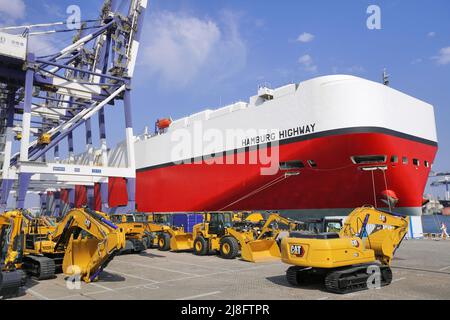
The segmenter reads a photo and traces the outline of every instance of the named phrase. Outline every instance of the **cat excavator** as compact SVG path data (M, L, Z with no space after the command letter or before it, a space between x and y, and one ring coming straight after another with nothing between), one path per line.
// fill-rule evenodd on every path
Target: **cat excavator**
M111 222L106 214L86 208L80 209L73 209L69 211L58 225L55 231L49 237L54 244L54 251L64 251L63 268L63 272L68 275L77 275L84 281L88 283L95 281L103 270L109 263L125 246L126 239L124 230Z
M392 272L390 268L390 264L395 253L408 231L408 220L404 217L396 215L370 207L360 207L351 212L339 233L323 232L325 233L293 232L281 241L281 258L284 263L292 265L286 272L287 281L292 285L296 286L318 280L323 282L327 290L334 293L349 293L375 287L385 286L390 284L392 280Z
M22 228L23 218L22 212L16 211L14 212L10 212L0 215L0 298L9 298L17 295L21 286L25 284L26 278L25 271L21 270L23 253L22 247L23 232Z
M32 221L39 221L32 217L24 210L16 210L0 214L1 242L2 279L4 271L6 277L11 277L10 272L19 270L40 280L52 278L56 274L58 264L65 274L78 276L85 282L95 281L100 273L113 258L125 245L125 231L111 222L105 214L85 208L70 210L60 222L53 228L51 233L43 234L45 228L34 231L29 230L33 227ZM0 282L0 287L5 285Z

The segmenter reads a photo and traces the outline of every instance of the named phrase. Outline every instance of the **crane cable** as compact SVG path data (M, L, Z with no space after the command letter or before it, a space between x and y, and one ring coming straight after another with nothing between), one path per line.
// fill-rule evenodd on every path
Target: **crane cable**
M387 179L386 175L385 170L379 169L382 170L384 178L385 185L386 191L390 189L388 189ZM386 194L386 198L389 208L389 212L392 213L392 210L391 203L388 197L388 194Z
M372 179L372 184L373 190L374 200L375 208L378 208L377 204L376 195L375 183L374 178L374 170L371 171Z
M283 181L289 177L289 175L285 174L282 176L280 176L276 178L264 185L254 190L240 198L233 202L225 206L217 211L221 211L237 203L265 190L282 181Z

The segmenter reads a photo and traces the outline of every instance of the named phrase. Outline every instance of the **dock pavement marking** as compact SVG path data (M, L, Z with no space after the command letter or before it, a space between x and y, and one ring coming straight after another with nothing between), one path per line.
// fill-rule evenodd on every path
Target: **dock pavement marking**
M183 274L192 276L196 274L193 273L189 273L176 270L159 267L157 267L149 265L137 263L133 263L121 261L117 261L120 263L126 263L127 265L131 265L141 267L153 269L170 272Z
M148 281L153 283L157 283L159 282L151 279L150 279L138 276L125 273L110 269L108 269L108 271L122 275L127 276L129 277L138 279Z
M198 298L204 297L221 293L221 291L213 291L215 292L211 292L197 295L193 296L183 297L185 298L179 298L175 300L192 300Z
M25 287L25 292L29 293L33 296L34 296L40 299L41 300L52 300L48 297L46 297L46 296L35 291L28 287Z
M450 269L450 266L446 266L448 267L444 267L440 269L439 270L439 271L443 271L449 269Z

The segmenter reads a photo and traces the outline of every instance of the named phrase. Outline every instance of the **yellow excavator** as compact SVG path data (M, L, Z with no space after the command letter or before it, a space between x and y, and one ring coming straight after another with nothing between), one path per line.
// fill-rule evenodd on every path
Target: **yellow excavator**
M328 291L336 293L348 293L391 284L392 278L392 272L390 268L391 261L395 253L408 231L408 219L370 207L362 207L354 210L346 219L342 228L339 233L327 232L323 233L299 232L291 232L289 236L283 239L281 243L281 256L283 262L292 265L286 272L287 281L291 284L296 286L313 281L318 279L323 282Z
M22 227L23 219L21 212L10 212L0 215L0 294L0 298L8 298L16 296L18 294L20 287L24 285L26 281L26 276L25 272L21 270L23 253L22 246L23 231Z
M148 217L143 213L133 212L134 213L120 214L114 214L110 216L110 220L118 226L125 230L126 238L126 244L124 249L122 249L122 253L139 253L145 250L151 246L151 239L150 234L147 230L148 221Z
M69 275L79 275L82 280L86 282L94 282L102 271L108 264L125 246L126 239L124 230L111 222L106 214L86 208L81 209L73 209L69 211L58 225L56 229L50 236L50 240L55 243L54 251L64 251L63 272Z
M94 211L86 208L70 210L54 228L52 232L45 234L45 228L40 229L34 223L42 220L31 217L28 213L22 210L15 210L0 215L3 220L15 218L14 225L20 224L20 230L15 227L12 240L17 244L16 255L21 257L20 262L17 266L28 274L40 280L52 278L59 269L68 275L76 275L86 282L92 282L113 258L125 245L125 231L112 223L104 213ZM13 254L5 252L5 257Z

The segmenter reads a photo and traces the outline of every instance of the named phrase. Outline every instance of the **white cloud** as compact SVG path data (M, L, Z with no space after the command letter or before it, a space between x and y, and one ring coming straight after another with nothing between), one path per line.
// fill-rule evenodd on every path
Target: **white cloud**
M310 33L304 32L298 36L297 41L304 43L311 42L315 37L314 35Z
M309 54L305 54L298 59L298 61L303 67L303 68L305 71L314 73L317 72L318 67L314 63L313 59Z
M345 67L341 66L340 67L336 66L333 66L331 69L333 74L343 73L348 74L361 74L366 72L366 70L363 66L359 65L353 65L349 67Z
M141 62L147 69L149 75L156 76L166 85L187 86L199 77L210 77L209 81L218 81L233 74L245 65L247 52L246 46L240 35L238 25L238 18L231 12L222 12L224 23L220 24L212 19L204 19L180 13L161 12L152 16L145 32L146 38L143 42Z
M436 36L436 32L432 32L434 31L430 32L426 35L429 37L435 37Z
M42 35L40 36L29 36L28 50L33 53L37 56L43 56L57 53L60 50L65 46L61 46L60 40L53 37L47 37Z
M445 65L450 64L450 46L448 47L442 48L439 52L438 56L432 57L432 59L436 60L438 65Z
M364 72L366 71L364 67L360 65L354 65L352 66L348 68L347 67L347 72L354 74L366 73Z
M9 23L13 23L15 20L24 18L25 16L25 10L26 8L24 3L23 0L0 0L0 19L2 22Z

